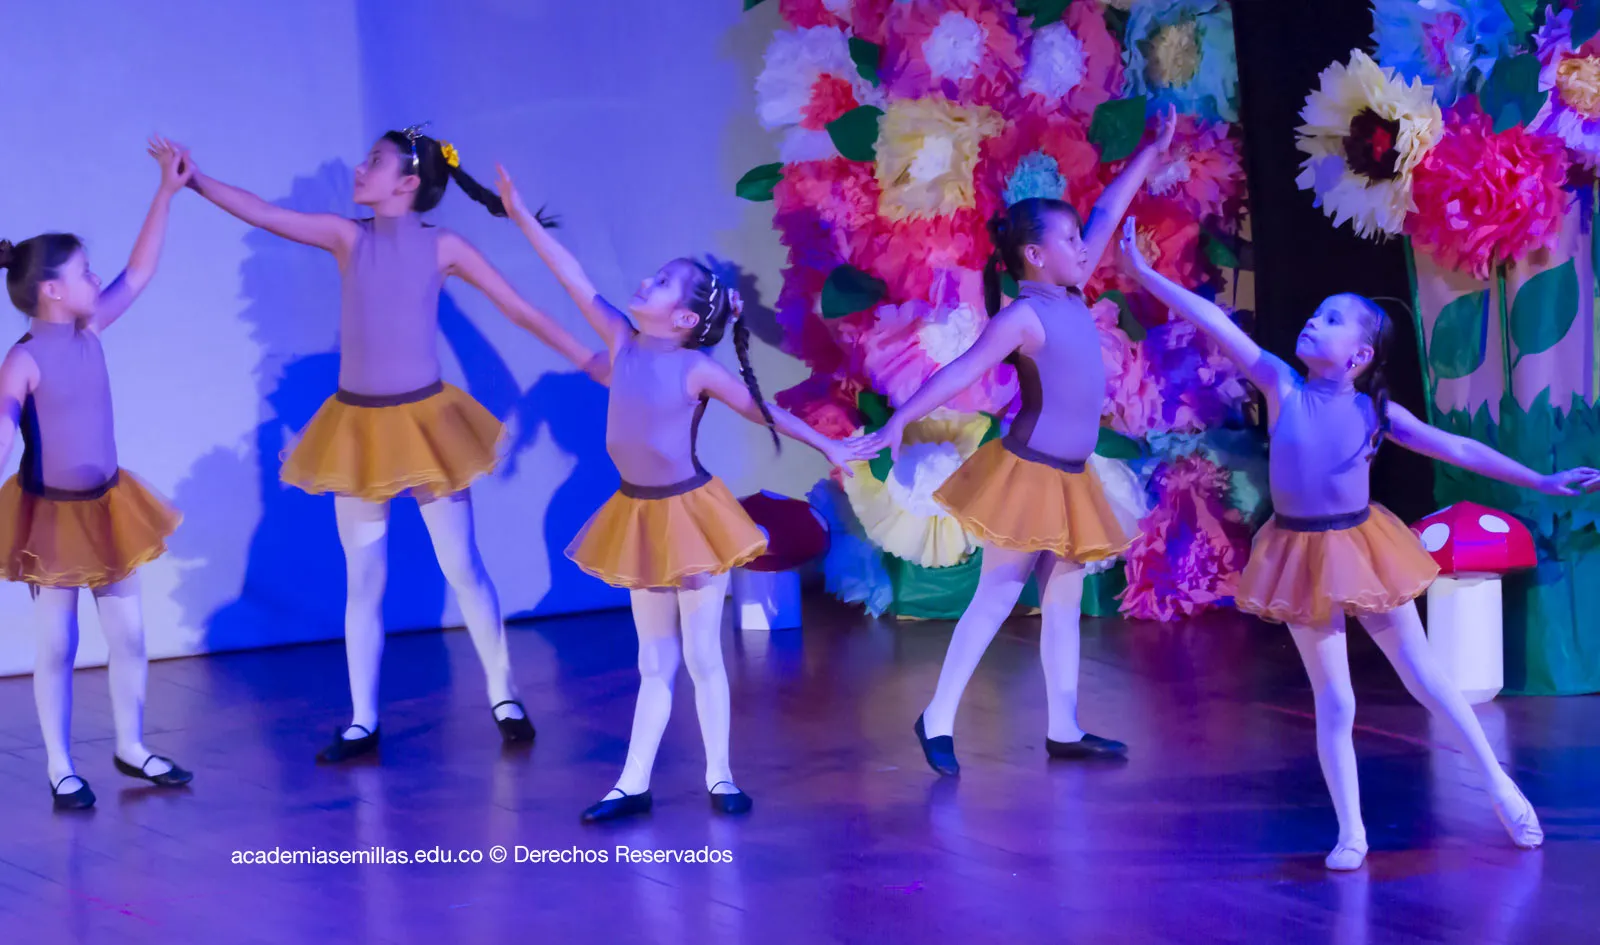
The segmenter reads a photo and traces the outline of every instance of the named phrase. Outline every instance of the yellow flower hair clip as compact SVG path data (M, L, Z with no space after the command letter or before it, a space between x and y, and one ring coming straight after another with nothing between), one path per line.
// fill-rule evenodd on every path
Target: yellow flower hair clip
M441 152L449 167L453 169L459 168L460 162L458 151L452 144L446 141L439 141Z

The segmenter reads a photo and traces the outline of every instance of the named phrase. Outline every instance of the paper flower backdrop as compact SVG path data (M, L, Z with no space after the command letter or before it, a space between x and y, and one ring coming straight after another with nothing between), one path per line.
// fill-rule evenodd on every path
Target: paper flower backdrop
M777 396L780 403L830 437L877 427L925 381L970 348L987 323L980 270L992 252L984 224L1007 204L1036 195L1067 199L1085 215L1140 141L1140 115L1173 104L1182 113L1173 149L1134 208L1149 255L1165 274L1215 296L1223 291L1223 267L1239 244L1244 205L1231 8L1224 0L1019 0L780 0L785 27L773 36L757 85L758 116L779 138L780 163L754 169L739 185L742 195L774 202L774 224L789 255L777 307L785 348L812 368L811 377ZM1220 472L1204 434L1224 426L1242 427L1243 383L1224 358L1118 273L1109 258L1089 287L1109 374L1102 445L1092 463L1128 529L1156 534L1131 551L1127 571L1140 582L1122 601L1132 616L1168 619L1221 603L1242 565L1236 525L1254 514L1234 504L1260 501L1265 484ZM931 494L985 439L999 434L1015 406L1016 372L1002 364L935 414L910 427L898 463L885 456L819 486L811 500L833 521L834 547L825 562L829 589L845 600L913 616L935 588L963 583L934 577L971 572L978 542L934 502Z

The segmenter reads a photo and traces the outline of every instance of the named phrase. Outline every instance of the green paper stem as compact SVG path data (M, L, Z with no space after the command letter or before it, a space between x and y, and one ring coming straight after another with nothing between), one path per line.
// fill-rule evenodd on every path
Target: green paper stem
M1408 238L1405 242L1405 255L1411 298L1411 319L1416 336L1418 355L1424 387L1426 418L1429 425L1437 425L1436 410L1436 383L1431 372L1420 303L1413 243Z
M1497 268L1496 274L1499 300L1498 304L1503 351L1502 356L1504 375L1504 391L1507 396L1511 396L1513 391L1513 362L1512 358L1508 290L1507 267L1505 263L1501 263Z

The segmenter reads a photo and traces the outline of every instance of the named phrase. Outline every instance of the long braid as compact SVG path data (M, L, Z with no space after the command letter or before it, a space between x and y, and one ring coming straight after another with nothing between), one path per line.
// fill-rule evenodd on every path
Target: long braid
M776 430L774 418L760 390L749 356L750 331L742 317L734 321L732 332L734 348L739 361L742 378L755 401L771 435L776 451L781 453L782 445L779 435Z
M1374 408L1375 422L1371 442L1372 449L1376 450L1392 427L1386 410L1391 400L1386 373L1387 362L1393 345L1394 330L1393 321L1378 303L1366 297L1351 294L1366 310L1369 342L1373 350L1373 356L1366 370L1354 379L1355 388L1369 397Z

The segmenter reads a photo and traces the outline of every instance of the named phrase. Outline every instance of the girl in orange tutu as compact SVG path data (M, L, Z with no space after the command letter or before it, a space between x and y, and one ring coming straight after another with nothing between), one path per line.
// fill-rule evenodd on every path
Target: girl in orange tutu
M455 275L485 293L510 319L580 367L600 371L603 362L549 316L526 303L470 243L453 232L424 223L420 215L438 205L451 181L496 216L506 215L497 197L461 170L456 150L413 127L381 136L354 175L354 200L374 213L365 220L291 211L197 172L191 185L205 198L249 224L331 252L339 262L342 279L339 391L319 409L281 469L283 480L310 493L333 493L338 532L347 562L345 637L354 716L317 758L328 764L375 751L379 744L378 687L384 636L381 617L389 501L406 492L417 499L440 565L455 595L485 673L493 717L505 742L530 742L536 733L514 686L498 599L476 546L468 484L494 468L503 424L466 393L442 381L437 347L439 299L444 278Z
M0 463L8 457L19 428L24 442L20 471L0 489L0 568L5 580L29 583L34 596L38 633L33 681L55 810L91 808L96 799L86 780L76 775L69 749L73 671L78 641L77 609L80 589L87 587L94 596L108 650L108 671L116 735L114 765L121 773L165 787L179 787L190 782L191 773L143 746L142 733L147 667L137 568L161 555L182 516L118 464L108 374L99 335L125 312L153 278L164 240L172 197L187 183L191 170L182 153L152 141L150 153L161 165L161 183L125 270L105 289L90 269L84 246L77 236L52 232L16 244L0 240L0 259L12 303L31 319L29 329L0 365Z
M1129 270L1155 296L1212 338L1267 398L1270 435L1270 483L1275 515L1257 534L1235 598L1239 609L1288 626L1313 686L1319 756L1339 823L1339 841L1325 861L1330 870L1356 870L1369 849L1360 810L1352 733L1355 709L1344 636L1346 616L1356 616L1388 658L1410 693L1448 727L1477 764L1500 818L1517 846L1532 849L1544 836L1533 808L1499 764L1469 704L1438 668L1428 647L1414 601L1433 581L1439 570L1416 536L1391 513L1369 499L1370 464L1383 440L1502 481L1556 495L1576 495L1600 485L1600 473L1586 467L1543 476L1480 443L1440 431L1389 400L1383 372L1395 325L1379 306L1360 295L1340 294L1323 301L1297 339L1296 354L1308 369L1305 377L1260 347L1216 306L1159 275L1139 253L1131 219L1120 245Z
M605 442L623 481L621 488L588 522L566 551L582 569L612 585L629 589L638 642L641 682L625 766L613 789L581 815L586 823L645 813L651 809L650 774L671 707L673 684L681 658L691 676L706 755L705 782L713 810L727 815L749 812L752 800L735 785L729 762L730 700L721 649L722 616L731 570L762 555L768 542L725 485L703 468L696 454L696 432L709 400L718 399L751 421L769 426L776 446L779 432L812 446L838 467L863 456L859 441L835 442L762 398L748 357L749 333L737 292L711 269L688 259L674 259L641 283L624 313L600 296L577 260L527 211L503 167L498 189L514 220L605 342L612 362ZM710 355L730 324L743 378L736 377Z
M983 544L979 588L954 629L933 697L913 727L927 761L940 775L958 775L952 730L961 695L991 640L1013 609L1030 575L1036 575L1043 596L1040 647L1048 704L1047 753L1057 759L1116 759L1126 755L1123 743L1084 732L1078 721L1079 636L1085 563L1115 556L1129 545L1093 471L1084 466L1097 441L1107 385L1099 334L1081 292L1115 235L1117 224L1173 135L1174 115L1165 114L1155 138L1103 192L1086 226L1065 201L1034 198L1015 203L989 224L995 253L984 273L990 321L972 348L937 373L896 411L868 444L897 451L906 427L940 406L1003 360L1016 365L1022 405L1007 434L975 452L939 489L934 498ZM1019 298L1001 309L1001 268L1019 283Z

